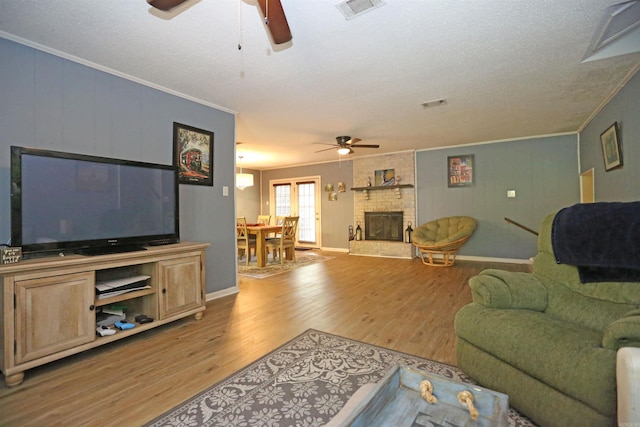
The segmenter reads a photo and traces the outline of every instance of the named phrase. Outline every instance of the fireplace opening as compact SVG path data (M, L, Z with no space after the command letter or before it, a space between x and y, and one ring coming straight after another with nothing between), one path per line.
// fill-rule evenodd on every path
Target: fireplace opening
M403 214L402 210L397 212L365 212L365 231L364 235L366 240L403 241Z

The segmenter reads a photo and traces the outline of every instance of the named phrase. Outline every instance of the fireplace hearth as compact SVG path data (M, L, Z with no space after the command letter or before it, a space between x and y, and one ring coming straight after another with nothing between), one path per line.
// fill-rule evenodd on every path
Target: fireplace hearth
M364 235L365 240L373 240L392 241L403 242L403 211L394 211L392 212L365 212L365 231Z

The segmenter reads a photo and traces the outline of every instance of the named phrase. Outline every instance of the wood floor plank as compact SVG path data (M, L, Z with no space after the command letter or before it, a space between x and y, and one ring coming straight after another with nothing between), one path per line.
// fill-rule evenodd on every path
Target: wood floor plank
M438 268L423 266L419 259L408 260L354 256L342 253L317 252L334 259L264 279L239 278L240 293L208 302L203 320L184 319L26 372L23 384L12 388L0 384L0 426L84 426L92 424L104 426L134 426L141 425L261 357L308 329L312 328L454 365L455 355L454 316L459 308L471 301L468 279L486 268L502 268L514 271L528 271L529 266L525 265L457 261L453 268Z

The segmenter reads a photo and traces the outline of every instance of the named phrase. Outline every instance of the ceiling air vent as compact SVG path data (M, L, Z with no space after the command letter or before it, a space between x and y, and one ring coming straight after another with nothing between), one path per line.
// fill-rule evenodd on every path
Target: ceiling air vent
M382 0L347 0L335 5L341 12L347 20L352 19L362 14L379 7L386 3Z

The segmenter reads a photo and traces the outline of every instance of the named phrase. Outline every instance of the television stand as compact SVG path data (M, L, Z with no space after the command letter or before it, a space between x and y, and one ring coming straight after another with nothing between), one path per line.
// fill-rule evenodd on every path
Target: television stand
M73 255L26 260L17 263L0 265L0 369L8 386L18 386L23 380L25 371L38 366L137 334L191 315L197 320L201 319L205 310L205 250L210 244L183 242L131 252L91 256ZM96 312L125 306L126 322L135 324L135 328L117 331L114 335L102 336L96 334ZM96 282L111 283L144 276L144 286L117 295L99 296L96 291ZM135 318L141 315L155 319L150 323L136 322Z
M117 245L111 246L91 247L79 249L77 252L78 254L88 256L94 256L103 255L124 253L145 250L147 249L144 246L132 244L130 245Z

